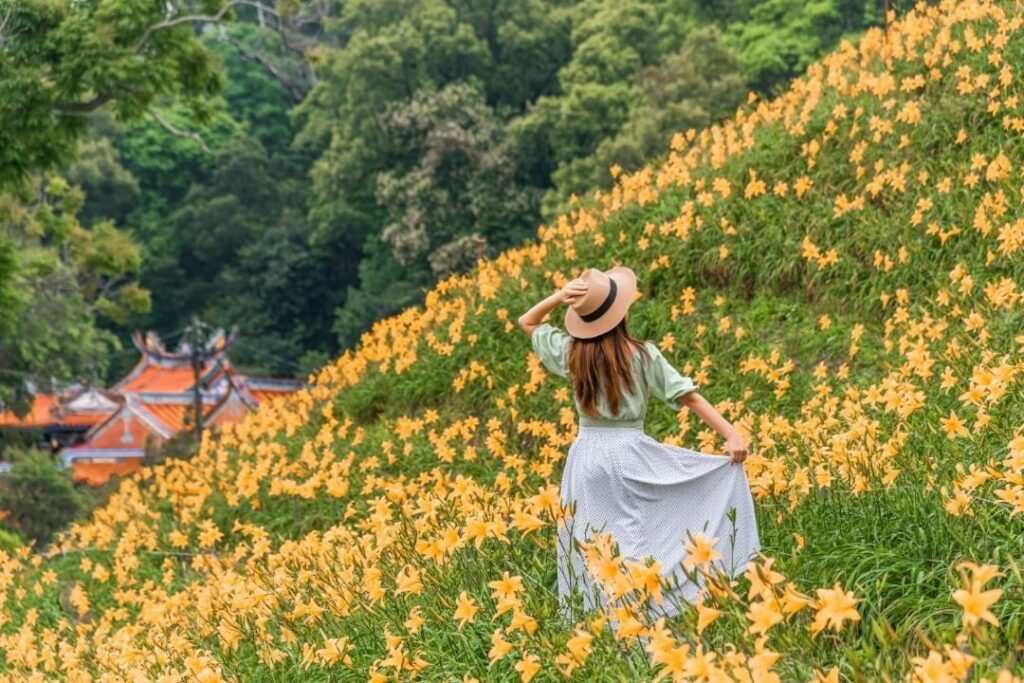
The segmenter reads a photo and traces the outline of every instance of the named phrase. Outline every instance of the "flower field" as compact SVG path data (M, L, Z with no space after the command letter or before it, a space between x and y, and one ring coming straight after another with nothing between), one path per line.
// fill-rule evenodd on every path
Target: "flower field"
M953 681L1020 681L1024 671L1024 104L1024 8L1013 2L948 2L918 8L828 55L775 101L751 100L721 127L677 133L665 155L538 231L536 240L438 284L422 306L377 323L357 348L322 369L309 390L270 405L211 440L190 460L171 460L125 481L108 505L68 531L54 554L0 553L0 680L137 681ZM569 384L545 373L514 319L587 267L635 269L642 296L630 310L630 333L653 342L754 445L745 466L755 498L764 556L733 584L709 579L705 602L671 619L650 623L635 599L661 594L655 569L617 560L615 545L596 539L591 549L598 578L622 599L613 612L564 625L558 618L555 557L559 473L577 425ZM716 454L724 442L690 413L651 404L646 431L660 440ZM714 553L697 537L689 565L700 571Z

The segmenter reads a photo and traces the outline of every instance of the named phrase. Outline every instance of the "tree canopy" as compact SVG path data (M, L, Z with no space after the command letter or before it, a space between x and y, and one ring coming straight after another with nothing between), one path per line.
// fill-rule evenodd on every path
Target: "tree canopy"
M428 0L150 2L51 3L40 0L0 0L0 385L0 399L17 402L26 395L25 380L92 378L123 371L131 359L120 351L132 328L147 327L171 337L196 313L215 324L240 325L242 336L235 359L253 371L302 375L320 360L356 342L372 322L418 301L432 284L532 235L538 224L613 181L613 171L630 171L666 149L673 134L706 125L732 113L751 91L768 96L840 40L882 20L881 3L849 0L735 0L526 0L515 2Z

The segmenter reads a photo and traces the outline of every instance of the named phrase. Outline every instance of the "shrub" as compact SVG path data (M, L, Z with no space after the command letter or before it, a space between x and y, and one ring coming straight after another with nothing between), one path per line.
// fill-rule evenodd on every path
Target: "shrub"
M84 497L73 485L69 470L61 469L48 453L32 449L11 449L5 454L12 464L10 471L0 479L0 508L8 513L2 522L28 541L34 542L40 547L48 543L54 534L78 517L87 507Z
M0 529L0 551L9 553L13 553L15 550L23 545L20 538L16 534Z

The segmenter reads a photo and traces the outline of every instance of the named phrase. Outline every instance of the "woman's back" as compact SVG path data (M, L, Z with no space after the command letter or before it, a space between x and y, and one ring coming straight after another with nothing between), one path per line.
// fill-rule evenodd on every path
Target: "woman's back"
M643 427L649 396L654 396L677 410L681 408L680 397L699 389L692 379L682 375L668 362L654 343L644 342L649 354L644 354L635 348L631 359L634 387L632 391L623 384L618 413L611 414L605 395L599 396L597 404L597 417L588 416L582 412L578 398L574 394L580 425ZM532 346L546 369L563 378L570 379L568 356L573 337L546 322L535 327L531 336Z

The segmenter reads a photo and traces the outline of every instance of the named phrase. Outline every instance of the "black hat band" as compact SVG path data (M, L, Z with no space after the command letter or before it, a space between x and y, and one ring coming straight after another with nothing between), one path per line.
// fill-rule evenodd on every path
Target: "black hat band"
M591 322L599 318L610 309L616 297L617 289L615 278L609 278L610 285L608 294L604 301L596 309L585 315L579 315L580 319L585 322Z

